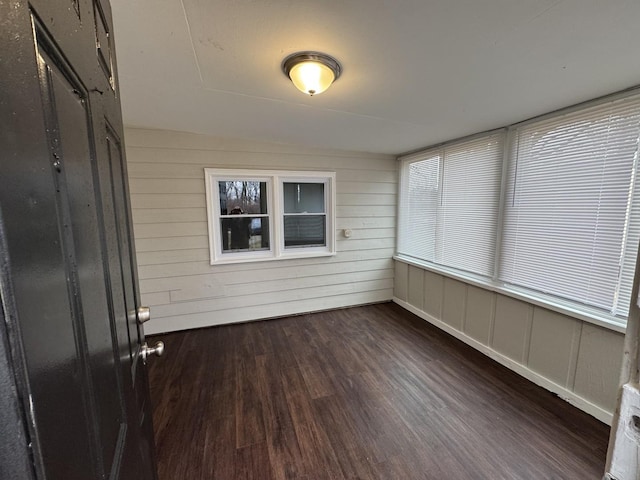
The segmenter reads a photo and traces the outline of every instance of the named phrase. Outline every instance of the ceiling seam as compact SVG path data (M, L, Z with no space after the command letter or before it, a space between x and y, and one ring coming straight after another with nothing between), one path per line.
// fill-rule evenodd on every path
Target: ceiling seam
M315 109L327 112L345 114L365 118L394 123L401 125L408 125L420 127L429 126L425 124L416 123L394 119L390 119L373 115L363 114L347 111L323 107L296 102L292 102L280 99L242 93L229 90L219 89L203 86L201 90L222 93L244 97L256 99L289 105Z
M564 3L564 0L558 0L551 5L546 8L541 12L535 15L526 21L525 24L528 24L543 16L548 12L553 9L557 7L559 4Z
M190 42L194 57L194 59L199 76L201 84L204 84L204 81L194 43L188 18L185 5L183 0L179 0L183 11L184 17L188 32Z

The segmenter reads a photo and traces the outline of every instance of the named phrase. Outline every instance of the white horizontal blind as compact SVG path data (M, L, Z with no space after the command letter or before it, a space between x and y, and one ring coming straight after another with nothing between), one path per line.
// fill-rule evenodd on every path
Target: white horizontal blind
M467 141L450 144L403 161L403 173L398 249L399 253L442 265L492 277L494 264L496 229L498 216L504 133L495 133Z
M409 256L428 261L435 262L435 245L437 221L437 211L440 200L441 156L438 152L426 152L419 160L408 161L403 164L402 175L402 185L403 191L400 202L398 244L398 251Z
M640 233L637 203L633 209L633 201L638 195L636 188L636 173L640 127L640 98L636 96L519 126L515 131L508 172L499 278L503 281L600 308L622 316L628 314L634 267Z
M436 247L436 263L486 276L493 276L496 233L499 206L504 134L499 133L460 143L449 145L444 148L444 169L442 202L439 211Z

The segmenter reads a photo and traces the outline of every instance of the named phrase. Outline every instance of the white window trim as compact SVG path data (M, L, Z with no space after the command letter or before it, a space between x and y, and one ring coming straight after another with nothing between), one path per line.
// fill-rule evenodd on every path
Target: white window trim
M335 228L336 196L336 172L233 169L204 168L210 259L210 265L229 264L329 256L336 256L336 232ZM220 229L219 194L217 182L223 180L236 180L243 179L267 182L267 211L269 220L270 250L223 253ZM324 183L326 227L326 246L316 247L300 247L284 249L284 207L283 182L297 182Z
M210 254L210 264L268 260L274 256L274 233L271 228L271 221L269 232L270 249L245 252L236 252L222 253L222 240L220 228L221 216L219 210L220 202L218 182L226 180L242 180L266 182L267 188L266 197L268 218L273 218L273 182L272 177L258 171L247 171L211 169L205 168L207 212Z

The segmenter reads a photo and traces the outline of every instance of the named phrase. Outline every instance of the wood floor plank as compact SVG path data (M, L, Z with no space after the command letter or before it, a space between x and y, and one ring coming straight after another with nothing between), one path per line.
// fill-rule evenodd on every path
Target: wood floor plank
M243 465L248 460L243 457L240 463L237 454L244 448L237 449L235 439L236 430L235 421L235 416L216 416L210 417L204 417L211 420L205 421L206 428L204 437L194 437L191 441L198 442L203 441L203 458L202 465L193 465L192 472L200 470L200 477L193 473L191 478L200 478L200 480L245 478L241 476L246 470ZM262 468L269 462L263 462Z
M245 446L237 450L236 455L235 467L237 472L235 477L225 477L223 476L211 478L239 478L245 480L272 480L280 477L274 475L270 462L269 445L265 442Z
M301 374L297 367L290 367L282 371L283 379L283 386L298 444L303 461L308 471L316 472L321 471L332 474L330 478L338 480L344 479L334 449L323 427L317 423L313 406L313 401L308 392Z
M266 442L270 463L273 469L275 479L284 479L295 478L305 473L305 467L298 443L288 405L283 387L282 376L279 365L273 361L273 355L258 355L256 359L256 372L259 379L258 387L261 400Z
M256 360L249 345L241 342L236 348L235 360L236 364L235 387L236 403L235 407L236 431L236 447L241 448L256 443L264 442L266 436L262 408L262 400L259 387L259 380L256 370Z
M601 480L610 428L394 304L387 303L238 325L232 325L160 335L148 341L165 340L167 355L151 361L149 371L160 479L229 480L251 479L270 480L521 480Z

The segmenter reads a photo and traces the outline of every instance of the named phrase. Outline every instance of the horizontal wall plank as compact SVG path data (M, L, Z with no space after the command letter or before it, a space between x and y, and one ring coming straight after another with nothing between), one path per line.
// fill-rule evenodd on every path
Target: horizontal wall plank
M307 272L311 275L316 275L318 271L324 274L336 273L345 270L358 271L363 268L387 268L392 263L390 258L377 255L371 255L368 259L346 261L337 256L331 261L318 262L313 259L301 259L289 261L284 260L267 262L262 262L260 268L231 269L219 267L227 267L231 265L213 265L200 261L167 262L159 264L139 265L138 271L140 280L161 279L167 279L177 277L204 275L245 275L245 272L253 272L252 280L257 281L281 279L293 274L298 275L302 272ZM194 281L202 281L202 279L194 279ZM313 269L308 267L316 265ZM191 249L185 252L193 252Z
M135 226L135 233L136 237L141 239L163 237L203 236L208 235L208 225L206 221L204 222L181 222L167 223L145 224L139 224Z
M343 167L347 161L351 168L357 168L386 171L395 171L397 165L385 158L354 158L330 156L307 156L303 155L285 156L279 153L261 152L190 150L187 154L176 149L171 149L147 147L127 147L128 157L133 157L132 163L141 162L146 163L183 165L219 166L219 168L239 168L262 169L270 168L296 170L311 170L318 169L318 164L322 164L324 169L334 169Z
M392 290L381 290L346 294L329 297L280 302L275 304L252 306L244 308L234 308L212 312L155 318L145 324L145 332L149 335L177 330L175 325L180 325L182 329L188 329L250 321L258 319L273 318L298 314L302 312L312 312L386 301L391 300Z
M346 206L354 205L352 206L367 205L380 205L393 206L395 209L396 199L395 194L367 194L345 193L340 193L338 192L336 201L337 205Z
M140 271L144 266L162 264L182 264L186 262L209 262L209 250L205 248L195 248L197 249L172 250L145 252L137 252L138 271Z
M384 206L372 205L343 205L337 204L336 209L336 214L337 218L344 217L395 217L396 207L383 205Z
M198 177L185 179L177 178L142 178L132 177L129 183L131 190L137 193L155 193L159 192L172 193L205 193L205 184L203 174ZM397 192L397 185L394 183L383 183L336 181L336 192L347 194L391 195L395 196Z
M201 248L208 248L208 236L185 236L183 237L167 237L142 239L136 238L135 243L137 253L139 252L188 249Z
M205 194L205 183L203 178L185 179L176 178L166 179L144 178L131 178L129 184L130 190L139 193L152 193L163 192L171 194L178 193L196 193Z
M137 253L139 270L148 265L156 265L182 263L198 262L202 264L206 259L206 269L218 272L226 272L230 271L237 272L280 268L294 266L311 266L332 263L345 263L355 261L382 259L391 261L394 250L389 248L366 250L356 250L346 251L330 257L314 257L295 259L285 259L261 262L240 264L223 264L213 266L209 265L209 249L193 249L149 251ZM189 259L190 256L196 256L196 258Z
M396 219L393 215L388 217L338 217L336 220L336 227L338 230L347 229L357 229L380 228L396 228Z
M337 182L345 181L364 182L368 182L373 184L382 183L391 183L397 186L397 171L381 171L354 169L347 164L345 164L345 169L336 169L336 178Z
M146 293L179 289L186 290L202 285L210 285L214 288L224 285L243 284L247 285L258 282L275 281L285 280L290 278L299 279L309 276L329 276L341 273L347 270L344 263L330 263L318 264L313 269L305 265L299 266L287 266L279 268L248 271L233 271L219 272L212 269L205 269L199 263L193 262L188 264L176 264L141 267L139 272L140 280L140 291ZM349 272L380 270L392 268L392 259L378 259L347 263ZM151 277L143 277L143 275L156 275Z
M339 180L341 172L339 170L336 176L337 180L337 185L336 189L338 193L361 194L386 194L397 195L397 183L377 183L361 181L343 181Z
M230 296L223 296L208 300L198 300L190 302L180 302L154 307L154 318L161 318L167 316L186 315L195 313L214 312L221 310L237 308L243 308L260 305L268 305L276 303L329 297L347 294L379 290L391 290L393 286L393 279L384 279L371 281L346 284L328 285L322 287L291 289L287 291L270 292L252 295Z
M137 238L142 239L164 237L203 236L208 235L208 225L205 220L204 222L177 222L137 224L135 227L135 233ZM352 230L351 240L379 238L395 238L395 228L361 228ZM343 229L337 229L338 238L343 237Z
M192 165L157 164L153 162L132 162L128 160L128 174L130 179L200 179L204 184L204 166L196 164ZM386 171L366 170L351 168L346 164L341 168L335 168L337 182L366 182L372 184L386 183L397 184L397 172L392 170ZM214 168L220 165L211 164L210 167Z
M321 265L333 263L344 263L356 261L371 260L382 259L392 261L393 252L393 248L379 248L381 249L361 250L355 250L339 252L334 256L326 257L313 257L297 259L290 259L274 261L261 262L257 263L218 265L215 267L220 271L257 271L263 269L283 268L293 266L301 266L305 265L314 268ZM345 264L344 269L348 270L349 266Z
M163 209L159 208L141 209L133 208L132 213L133 221L136 225L150 223L163 223L186 222L207 222L206 207L200 208L179 208Z
M394 195L339 195L337 203L337 216L376 216L379 214L383 216L390 216L395 209ZM168 209L177 208L206 208L206 203L204 195L194 194L165 194L161 193L153 194L139 194L135 193L131 195L132 208L137 209L151 208L155 209L160 208ZM366 197L366 205L358 204L358 197Z
M351 239L338 239L337 244L337 248L338 252L353 250L380 249L381 248L393 248L395 244L395 238L380 238L356 240L349 238Z
M267 282L239 283L225 283L221 289L215 288L210 289L204 288L196 290L192 288L184 290L174 290L170 292L170 303L226 297L239 297L246 296L249 291L251 295L270 292L276 293L298 289L323 287L337 285L353 285L357 283L389 279L393 280L393 269L389 268L385 270L368 270L337 274L329 276L325 275L296 278L285 278L277 282L271 281Z
M130 180L137 179L200 179L204 184L204 167L201 165L185 165L163 164L157 164L152 161L148 162L142 162L136 161L136 157L129 152L127 157L128 166L127 164L128 175ZM129 151L129 147L126 148Z
M347 239L344 235L343 229L337 229L337 236L338 240L347 242L362 239L394 239L395 242L395 228L370 228L368 229L352 229L351 236Z
M164 305L170 303L170 294L169 290L164 292L155 292L151 293L141 294L141 298L142 304L146 306L151 307L158 305ZM151 315L153 318L153 309Z
M131 204L133 209L137 209L150 208L154 209L161 208L165 209L198 207L196 208L206 208L206 202L204 194L172 194L160 193L150 194L146 193L144 194L132 193L131 198Z

